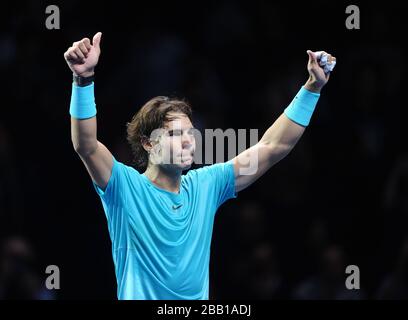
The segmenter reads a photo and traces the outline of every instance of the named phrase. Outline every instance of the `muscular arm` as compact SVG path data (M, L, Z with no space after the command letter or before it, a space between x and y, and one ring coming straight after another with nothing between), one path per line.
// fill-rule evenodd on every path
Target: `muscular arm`
M85 119L76 118L71 116L71 137L74 149L80 157L92 179L100 188L105 189L111 175L113 163L112 155L106 147L102 143L97 140L97 123L96 116ZM80 41L76 42L64 53L64 57L69 67L75 75L83 77L88 77L94 74L94 69L98 61L100 53L100 45L101 33L97 33L93 38L93 44L91 44L89 39L85 38Z
M265 133L259 142L250 148L244 151L233 159L234 167L234 171L236 179L236 192L240 191L244 189L254 182L275 164L285 157L294 147L302 135L306 128L289 119L283 112L282 114ZM257 168L254 173L246 175L239 172L243 168L248 167L248 160L252 158L257 160ZM255 157L254 153L258 153Z
M97 140L97 124L96 117L90 118L91 119L79 120L71 117L71 136L74 149L80 157L93 181L102 189L105 189L111 175L113 163L112 155L108 149L103 144Z
M243 190L254 182L275 164L285 157L294 147L301 137L305 130L305 127L293 121L283 112L280 116L265 133L257 144L244 151L233 159L235 179L235 188L237 192ZM325 74L322 69L318 64L316 57L313 53L309 51L309 56L308 69L310 76L304 87L307 90L314 93L320 93L321 88L327 83L330 74ZM247 165L254 165L251 160L255 160L255 171L249 174L243 174L242 170L249 167ZM329 54L329 60L336 60Z

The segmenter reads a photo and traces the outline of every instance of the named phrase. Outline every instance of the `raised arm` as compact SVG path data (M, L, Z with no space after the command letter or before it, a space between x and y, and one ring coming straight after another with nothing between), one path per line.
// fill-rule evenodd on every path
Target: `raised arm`
M111 175L113 163L112 154L102 143L97 140L97 128L96 111L94 99L94 84L93 82L94 70L97 64L101 52L100 47L101 33L99 32L93 38L93 44L87 37L75 43L63 54L65 59L74 76L74 81L72 85L72 93L70 109L71 119L71 136L74 149L80 157L92 179L100 188L105 189Z
M292 102L265 133L257 144L244 151L233 159L235 178L235 188L237 192L242 190L249 186L267 171L271 167L286 156L294 147L302 135L309 121L319 97L322 87L326 84L329 79L330 73L326 66L320 66L320 56L324 57L330 64L337 59L323 52L315 53L308 50L309 59L307 68L309 73L309 78ZM248 170L249 165L254 168Z

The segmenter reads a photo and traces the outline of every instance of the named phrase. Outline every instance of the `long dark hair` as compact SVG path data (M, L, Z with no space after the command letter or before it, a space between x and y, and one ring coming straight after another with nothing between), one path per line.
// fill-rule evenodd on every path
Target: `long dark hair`
M185 114L190 120L192 123L192 111L188 102L182 99L165 97L166 96L158 96L148 101L132 118L131 122L127 123L127 139L132 149L134 165L140 170L144 170L147 168L148 160L148 153L143 147L143 142L148 140L153 130L163 128L165 123L172 120L167 113L172 112L177 112Z

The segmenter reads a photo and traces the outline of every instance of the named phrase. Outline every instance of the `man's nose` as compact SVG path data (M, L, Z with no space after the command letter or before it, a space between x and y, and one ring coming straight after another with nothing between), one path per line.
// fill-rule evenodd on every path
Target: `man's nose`
M183 148L188 147L189 147L193 144L194 138L195 137L188 133L183 133L182 138L182 144Z

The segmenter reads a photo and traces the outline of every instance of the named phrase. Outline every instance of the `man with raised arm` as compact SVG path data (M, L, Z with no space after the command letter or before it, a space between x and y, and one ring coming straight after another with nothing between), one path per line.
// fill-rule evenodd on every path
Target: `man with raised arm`
M228 199L237 197L237 193L249 186L291 151L308 125L320 95L320 91L327 82L335 63L335 58L323 51L317 52L307 51L309 57L308 66L309 78L290 104L264 134L259 142L227 162L214 164L182 173L191 167L196 146L191 108L186 101L162 96L152 98L138 111L127 125L127 138L131 146L138 170L119 162L97 138L96 106L94 96L94 71L101 52L100 45L102 33L98 32L91 41L87 37L75 43L63 54L73 74L72 92L70 108L73 147L84 164L101 199L107 220L117 281L117 299L209 299L209 270L210 248L215 212ZM249 174L245 172L247 159L255 157L257 161L255 170Z

